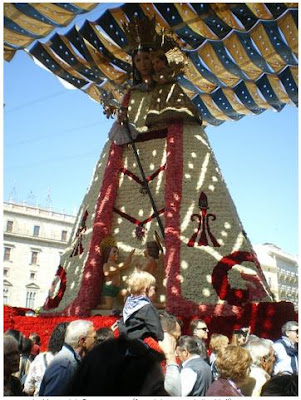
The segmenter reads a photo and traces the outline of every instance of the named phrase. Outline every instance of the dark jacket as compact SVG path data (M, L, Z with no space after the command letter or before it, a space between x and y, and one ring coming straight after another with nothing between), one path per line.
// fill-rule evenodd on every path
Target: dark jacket
M76 371L80 362L80 358L78 354L68 345L64 344L62 348L59 352L53 359L49 365L46 370L43 378L41 384L39 392L39 396L61 396L65 394L65 391L68 385Z
M232 386L230 382L226 379L221 378L216 381L214 381L207 391L205 395L206 396L213 396L211 397L218 396L230 396L232 397L243 396L242 393L233 386Z
M124 323L123 317L120 321L118 326L119 328L119 333L124 335L131 339L143 339L147 337L151 337L158 341L164 339L164 334L157 311L153 305L150 303L145 305L137 311L132 314Z

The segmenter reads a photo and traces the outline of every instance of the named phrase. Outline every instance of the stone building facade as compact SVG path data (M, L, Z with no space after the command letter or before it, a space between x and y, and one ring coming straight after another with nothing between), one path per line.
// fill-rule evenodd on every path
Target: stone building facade
M273 244L267 243L260 245L253 245L260 263L269 285L275 297L275 301L289 301L293 303L297 311L298 309L298 260L296 256L292 256Z
M26 307L35 309L42 306L46 298L56 270L60 261L60 256L67 244L76 218L73 216L23 204L10 203L3 203L3 303L11 306L22 307Z

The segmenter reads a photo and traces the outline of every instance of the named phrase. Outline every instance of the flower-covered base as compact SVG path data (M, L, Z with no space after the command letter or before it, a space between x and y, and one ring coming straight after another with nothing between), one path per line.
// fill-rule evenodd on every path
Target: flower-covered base
M297 320L298 316L294 310L293 304L288 302L271 302L267 303L248 304L243 307L236 307L236 313L230 316L226 316L218 315L218 311L213 315L208 308L207 312L204 305L204 314L202 317L206 322L209 328L209 334L216 333L221 333L227 335L230 339L234 329L251 326L251 333L256 335L274 340L281 336L281 328L284 323L290 320ZM50 334L56 325L61 322L74 320L79 318L77 316L43 317L28 317L24 316L24 309L21 309L4 306L4 331L11 329L15 329L19 330L28 337L31 332L36 332L41 336L42 351L46 350ZM95 328L106 327L110 327L118 318L114 316L95 316L85 318L94 322ZM199 316L188 317L184 315L174 314L183 320L183 326L182 333L187 335L190 320Z
M273 297L249 240L242 226L205 133L199 125L188 125L175 121L165 129L149 132L136 141L136 148L139 153L149 187L164 229L165 238L164 243L165 251L156 275L158 286L157 301L165 305L169 312L190 318L207 315L232 317L241 314L241 309L247 304L272 301ZM145 193L137 163L131 148L107 143L97 165L91 185L83 201L70 241L64 254L42 311L43 316L87 316L97 305L102 303L101 296L103 281L102 259L103 243L109 235L113 237L119 249L119 261L123 262L131 251L135 250L132 266L121 271L121 287L125 288L127 278L136 266L144 262L143 254L147 242L153 240L157 232L161 233L148 197ZM122 308L124 301L117 298L113 308Z

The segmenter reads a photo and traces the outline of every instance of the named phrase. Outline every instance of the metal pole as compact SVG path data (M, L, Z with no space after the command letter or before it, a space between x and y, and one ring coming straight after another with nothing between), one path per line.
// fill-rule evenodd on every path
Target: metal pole
M164 229L162 222L160 218L152 195L142 166L139 155L138 153L133 139L127 122L123 122L124 125L132 146L135 157L141 174L143 181L145 187L148 195L158 223L163 239L165 238Z

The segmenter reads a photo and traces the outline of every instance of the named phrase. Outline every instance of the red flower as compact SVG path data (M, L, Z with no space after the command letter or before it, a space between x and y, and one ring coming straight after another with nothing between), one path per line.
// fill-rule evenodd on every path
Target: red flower
M66 272L60 264L56 273L55 278L56 276L60 280L60 284L58 292L56 296L52 298L50 294L49 295L45 303L44 308L45 309L49 309L56 308L59 304L61 300L66 289Z

